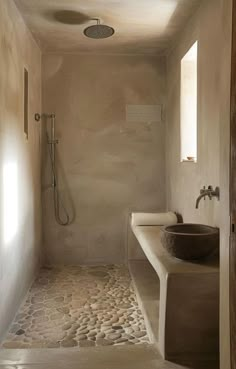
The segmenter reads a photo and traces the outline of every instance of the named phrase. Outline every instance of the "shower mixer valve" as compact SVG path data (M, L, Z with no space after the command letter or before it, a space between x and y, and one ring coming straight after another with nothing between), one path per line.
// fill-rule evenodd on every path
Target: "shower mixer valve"
M209 185L207 189L205 185L200 191L200 194L197 199L196 202L196 209L198 209L199 205L200 202L203 197L205 201L206 195L211 201L213 197L216 197L219 201L220 197L220 191L219 187L217 187L214 189L213 190L213 186Z

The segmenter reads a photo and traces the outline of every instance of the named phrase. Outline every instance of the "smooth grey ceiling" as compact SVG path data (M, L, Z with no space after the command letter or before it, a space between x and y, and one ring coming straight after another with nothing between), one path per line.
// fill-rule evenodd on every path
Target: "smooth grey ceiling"
M133 54L164 54L171 41L189 19L199 5L202 0L14 0L24 18L34 37L45 52L92 53ZM115 30L115 35L108 39L96 40L86 38L83 33L84 28L95 23L91 18L95 17L100 18L102 23L112 26Z

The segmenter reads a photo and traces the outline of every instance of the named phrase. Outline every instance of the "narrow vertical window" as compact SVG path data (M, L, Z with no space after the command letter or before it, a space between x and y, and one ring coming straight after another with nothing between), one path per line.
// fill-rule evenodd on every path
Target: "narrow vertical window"
M28 72L26 68L24 68L24 131L26 139L28 139Z
M197 76L198 42L195 42L193 46L189 50L181 60L181 161L185 161L196 162L197 160Z

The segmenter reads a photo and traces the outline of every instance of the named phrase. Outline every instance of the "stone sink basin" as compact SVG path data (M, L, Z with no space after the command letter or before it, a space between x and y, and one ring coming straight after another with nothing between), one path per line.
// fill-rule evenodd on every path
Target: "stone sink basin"
M173 256L180 259L185 260L199 260L208 257L216 251L219 246L219 229L210 226L199 224L181 223L177 223L179 224L170 225L163 227L161 237L161 241L164 248Z

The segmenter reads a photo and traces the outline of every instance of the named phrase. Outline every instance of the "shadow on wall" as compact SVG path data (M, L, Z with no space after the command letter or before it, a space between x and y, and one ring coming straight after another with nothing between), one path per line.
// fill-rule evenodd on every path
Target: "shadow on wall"
M185 15L185 19L183 22L183 13L184 15L183 9L183 5L181 1L178 5L176 0L175 2L175 6L174 4L171 5L175 7L172 9L172 13L167 24L166 23L166 28L176 25L177 20L178 21L181 21L184 25L191 19L191 15L194 15L196 11L200 6L201 5L201 1L195 2L190 3L192 2L189 2L189 11L185 10L185 14L188 16ZM181 30L183 29L179 29L179 32L183 31ZM166 29L163 30L163 31L164 32ZM185 6L186 8L186 3Z
M157 25L154 24L152 31L145 32L137 38L127 41L127 36L124 37L124 32L127 32L129 24L137 27L139 24L134 14L130 14L128 19L123 18L118 14L102 14L102 19L114 25L114 27L118 32L118 38L114 37L116 42L109 44L109 53L117 52L117 43L123 47L122 53L130 53L130 51L140 54L141 47L145 46L146 52L151 54L156 53L157 43L158 38L165 33L167 28L173 25L173 29L180 26L180 19L182 23L183 15L183 10L186 6L185 2L179 4L179 0L166 0L165 8L162 12L162 16L158 18L158 14L153 13L153 18L157 17ZM74 26L78 26L78 38L82 37L82 25L88 22L94 18L82 12L71 9L60 9L56 10L54 9L48 11L43 14L44 18L58 26L59 25L58 31L60 28L60 24L69 26L67 28L68 32L74 32ZM199 2L194 1L189 3L186 14L193 14L194 10L199 6ZM106 50L106 43L100 43L99 48L100 52ZM141 25L143 21L141 17L139 21ZM160 51L164 51L161 45ZM91 7L90 12L93 10Z
M87 15L81 12L70 10L60 10L56 11L52 11L45 13L46 18L51 21L55 22L56 21L63 24L72 25L80 25L85 23L89 21L92 18Z

